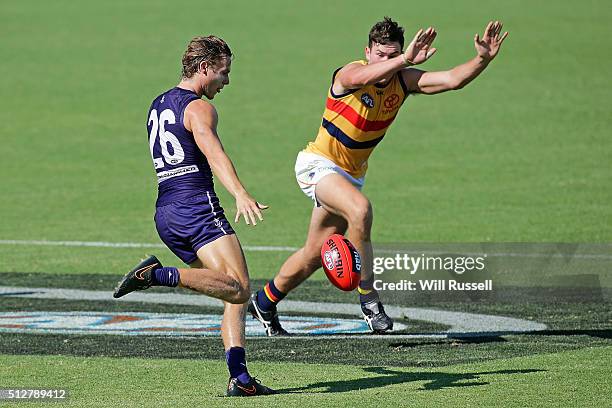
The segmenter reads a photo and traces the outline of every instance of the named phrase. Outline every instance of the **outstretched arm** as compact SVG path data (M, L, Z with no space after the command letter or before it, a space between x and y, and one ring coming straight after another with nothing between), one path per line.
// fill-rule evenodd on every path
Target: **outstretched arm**
M402 71L403 78L410 91L418 93L429 94L434 94L451 90L461 89L479 75L497 55L502 44L509 32L506 32L500 36L503 25L499 21L491 22L487 24L482 40L477 33L474 38L474 44L477 52L477 56L465 63L446 71L428 72L416 69L406 69Z
M363 65L355 63L346 65L337 73L334 85L334 92L340 94L352 89L356 89L371 84L377 83L389 75L409 66L421 64L431 57L437 51L431 45L437 34L434 28L430 27L425 30L421 29L418 31L411 42L403 53L399 50L395 55L390 55L390 59L374 64Z
M206 157L214 173L225 187L233 196L236 200L237 213L234 222L239 222L240 217L243 216L247 225L257 225L256 216L263 221L261 210L269 208L259 203L248 193L238 177L234 166L230 159L225 152L217 133L218 116L214 106L202 100L197 100L190 103L185 110L184 117L184 122L186 129L192 132L197 145Z

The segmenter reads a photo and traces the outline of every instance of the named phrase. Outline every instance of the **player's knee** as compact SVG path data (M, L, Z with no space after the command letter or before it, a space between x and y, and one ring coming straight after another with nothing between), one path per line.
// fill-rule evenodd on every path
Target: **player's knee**
M234 304L244 304L249 300L250 296L250 287L249 282L241 282L240 280L232 279L231 288L232 286L232 292L230 297L227 301Z
M361 236L368 236L372 225L373 215L372 207L370 202L367 198L363 197L354 202L349 214L349 226L353 231Z
M243 304L247 302L249 302L248 301L250 297L250 290L241 286L237 288L228 301L231 303L236 304Z
M243 304L249 301L250 297L250 293L251 292L242 290L238 292L233 302L231 303L239 304Z

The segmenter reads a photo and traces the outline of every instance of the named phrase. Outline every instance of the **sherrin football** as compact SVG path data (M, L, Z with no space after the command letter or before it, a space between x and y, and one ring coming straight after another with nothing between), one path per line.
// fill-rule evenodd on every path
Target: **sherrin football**
M326 239L321 249L321 258L323 267L328 278L333 285L344 291L351 291L357 288L360 282L361 262L360 255L351 242L342 235L338 234L334 234Z

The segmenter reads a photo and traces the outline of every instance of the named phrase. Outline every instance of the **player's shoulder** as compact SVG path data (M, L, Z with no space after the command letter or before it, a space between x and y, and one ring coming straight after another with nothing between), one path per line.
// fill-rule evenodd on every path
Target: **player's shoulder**
M350 71L355 68L360 66L367 65L367 61L361 60L356 60L348 63L338 68L333 72L332 77L332 82L331 86L329 90L329 95L334 98L341 98L346 97L351 94L357 90L357 88L353 88L347 87L343 85L343 76L347 74L350 75Z
M356 68L364 65L368 65L366 60L355 60L350 62L349 62L342 66L336 69L335 73L339 73L338 72Z
M355 65L359 66L366 65L368 64L367 60L366 60L358 59L360 60L355 60L345 65Z
M202 99L195 99L188 103L184 113L191 115L217 117L217 111L214 105L211 103Z
M199 125L209 127L215 127L218 121L218 115L216 109L213 104L202 99L195 99L189 103L185 109L184 114L184 124L187 129L191 131L193 127Z

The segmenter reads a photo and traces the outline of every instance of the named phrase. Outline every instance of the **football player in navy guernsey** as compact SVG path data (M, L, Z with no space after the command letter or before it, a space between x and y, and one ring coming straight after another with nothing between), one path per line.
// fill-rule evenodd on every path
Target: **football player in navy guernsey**
M314 205L304 246L288 257L275 276L252 296L248 311L263 324L269 336L288 335L279 320L277 306L288 294L321 267L321 246L331 234L346 234L361 255L361 279L357 289L363 317L373 333L384 333L393 329L393 321L385 311L378 292L374 287L372 233L373 209L369 199L362 192L368 167L368 160L375 147L380 143L410 94L430 95L463 88L481 74L496 56L508 32L502 33L502 24L498 21L489 21L482 38L477 33L474 37L475 57L449 70L427 72L411 67L427 61L437 50L431 46L437 34L433 27L418 31L404 50L404 29L391 19L386 17L371 28L364 60L353 61L339 68L333 73L320 126L315 140L299 153L295 165L296 179L304 194L312 200Z
M152 256L142 261L120 281L114 293L116 299L133 291L146 289L152 286L184 287L224 301L225 306L221 330L230 375L227 396L256 396L276 393L249 375L245 354L245 309L250 293L248 270L240 243L224 214L214 190L213 173L236 200L236 223L242 216L248 225L255 225L263 219L261 210L268 208L257 202L247 191L237 176L235 168L225 152L217 134L218 115L214 106L201 98L213 99L229 82L232 54L226 42L215 36L192 38L182 59L182 79L178 85L155 98L149 110L147 122L150 149L158 181L158 195L154 220L159 236L171 251L190 268L164 267L156 257Z

